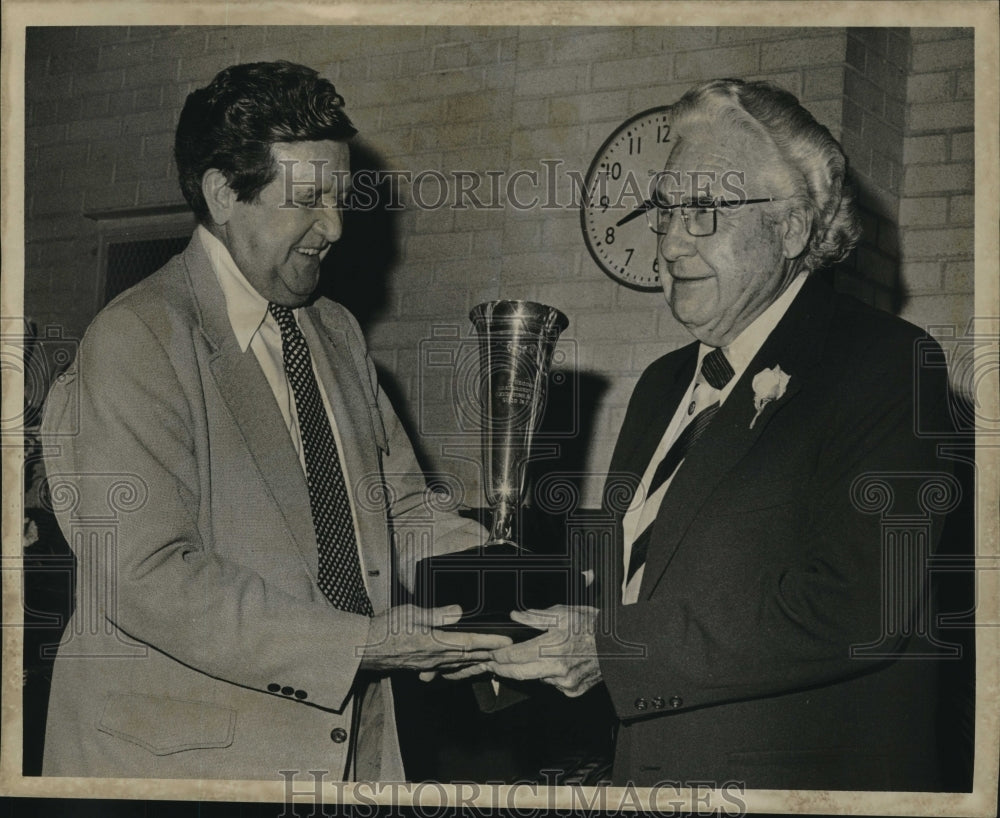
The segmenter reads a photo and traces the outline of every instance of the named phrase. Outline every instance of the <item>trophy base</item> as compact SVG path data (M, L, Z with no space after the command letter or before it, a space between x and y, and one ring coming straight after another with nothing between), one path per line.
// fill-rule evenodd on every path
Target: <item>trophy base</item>
M540 555L525 551L514 544L494 544L425 559L418 563L414 602L423 608L457 604L463 609L463 616L458 622L443 628L447 630L505 635L517 642L539 635L542 631L510 620L510 613L515 610L542 609L558 604L591 604L589 589L578 561L567 555Z

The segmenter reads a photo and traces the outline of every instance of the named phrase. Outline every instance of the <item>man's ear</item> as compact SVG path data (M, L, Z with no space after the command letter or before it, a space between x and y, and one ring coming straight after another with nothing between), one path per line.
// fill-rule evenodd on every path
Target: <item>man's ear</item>
M783 230L782 237L784 257L791 259L796 258L803 252L807 245L810 237L812 220L812 214L804 208L796 207L788 212L781 224Z
M229 185L223 173L217 169L211 168L203 174L201 185L202 192L212 219L217 225L223 225L227 223L232 215L232 211L237 199L236 194Z

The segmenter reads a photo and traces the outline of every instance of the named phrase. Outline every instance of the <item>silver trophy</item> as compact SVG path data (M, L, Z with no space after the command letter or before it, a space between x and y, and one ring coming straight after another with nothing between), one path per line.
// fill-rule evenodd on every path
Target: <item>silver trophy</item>
M569 323L566 316L557 309L536 302L499 300L483 303L473 309L470 315L479 339L480 376L479 393L486 500L492 512L491 536L486 546L501 544L517 547L514 537L518 508L522 505L533 437L544 411L548 373L556 340Z
M510 620L510 612L587 599L582 569L571 554L536 554L516 543L517 515L523 500L533 437L544 413L548 373L555 343L569 321L555 308L527 301L493 301L476 306L470 314L478 336L479 380L468 401L459 405L463 412L472 409L482 429L485 495L492 517L490 538L484 545L457 552L425 558L419 564L413 599L422 607L461 606L463 618L446 629L506 634L517 642L539 634L537 630Z

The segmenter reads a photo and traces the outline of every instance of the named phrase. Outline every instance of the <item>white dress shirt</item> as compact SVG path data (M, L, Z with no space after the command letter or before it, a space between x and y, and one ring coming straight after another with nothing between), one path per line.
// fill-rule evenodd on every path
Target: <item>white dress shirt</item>
M283 359L280 327L269 310L269 302L256 291L239 269L225 245L200 224L195 232L203 244L225 298L228 317L241 350L245 354L249 348L255 356L276 400L305 475L306 464L293 390L286 374ZM310 350L310 358L324 408L330 424L339 453L342 449L341 439L323 382L317 370ZM364 563L352 491L347 491L363 575L365 578ZM348 489L352 484L342 455L340 463ZM300 309L292 309L295 320L301 327Z
M713 348L703 343L699 345L695 376L684 395L650 461L623 520L624 530L624 571L622 589L622 604L634 604L638 599L645 563L638 568L629 581L627 574L633 544L640 534L655 520L661 503L672 481L672 475L650 496L646 497L646 489L650 484L657 467L687 424L705 408L716 402L723 403L799 292L806 279L805 273L798 275L778 298L723 350L735 373L723 390L716 390L706 382L701 374L702 360Z

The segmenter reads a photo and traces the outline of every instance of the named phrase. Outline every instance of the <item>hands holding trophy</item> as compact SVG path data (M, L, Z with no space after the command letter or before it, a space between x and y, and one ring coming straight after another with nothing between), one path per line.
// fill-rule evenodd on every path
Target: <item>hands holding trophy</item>
M456 553L424 559L419 565L415 595L419 604L430 607L459 603L465 615L451 628L508 635L517 640L537 635L539 629L511 620L511 612L548 607L568 601L583 578L571 555L535 554L523 544L518 517L524 498L533 439L545 409L547 382L554 348L561 332L568 326L568 319L557 309L533 302L500 300L479 304L470 314L478 339L480 373L474 414L481 428L484 492L491 516L490 536L485 545Z

